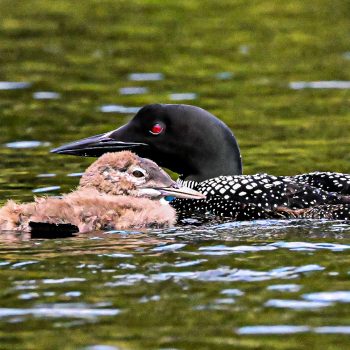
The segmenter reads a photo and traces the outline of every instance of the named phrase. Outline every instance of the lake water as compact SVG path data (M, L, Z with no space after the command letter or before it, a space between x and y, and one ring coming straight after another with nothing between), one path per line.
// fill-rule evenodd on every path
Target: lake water
M128 121L142 105L153 102L194 104L203 107L222 119L233 129L241 147L245 173L267 172L275 174L293 174L318 170L328 170L350 173L350 38L349 3L344 0L292 1L288 2L228 0L216 1L177 0L90 1L0 0L0 204L10 198L27 202L35 195L56 195L75 188L81 173L92 160L51 154L48 150L63 143L116 128ZM25 234L2 234L0 238L0 349L76 349L93 350L156 349L161 350L206 349L345 349L349 347L350 323L350 224L342 222L294 221L231 222L180 226L164 231L95 233L71 238L50 240L31 239Z

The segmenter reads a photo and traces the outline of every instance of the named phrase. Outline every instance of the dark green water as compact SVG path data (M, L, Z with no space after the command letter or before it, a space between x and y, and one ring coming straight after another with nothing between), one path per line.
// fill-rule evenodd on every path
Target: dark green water
M239 140L246 173L264 172L290 174L319 170L350 172L350 35L350 2L343 0L287 1L202 1L190 0L88 1L0 0L0 203L9 198L23 201L31 200L34 194L57 194L74 188L79 178L70 175L81 172L92 160L48 154L49 149L69 141L112 129L128 121L137 107L153 102L194 104L209 110L230 125ZM180 227L164 232L92 234L75 238L56 240L31 240L25 235L2 234L0 241L0 349L67 349L104 350L127 349L348 349L350 333L350 224L336 222L272 221ZM134 73L159 73L152 76L130 75ZM28 84L14 85L3 82L20 82ZM127 87L144 88L129 91Z

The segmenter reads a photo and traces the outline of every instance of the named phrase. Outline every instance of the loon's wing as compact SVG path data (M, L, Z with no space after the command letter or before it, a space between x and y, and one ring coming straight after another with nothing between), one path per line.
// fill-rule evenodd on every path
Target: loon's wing
M311 207L326 204L337 204L350 203L350 197L339 194L335 192L329 192L304 182L299 183L285 177L265 174L258 174L254 175L222 176L204 181L198 184L196 189L206 195L208 199L212 197L220 197L223 203L228 200L248 204L253 204L259 207L269 210L274 210L275 208L283 206L292 209L297 209Z
M350 196L344 196L334 192L328 192L316 187L311 186L307 183L303 182L298 183L288 178L280 176L278 177L266 174L257 174L255 175L221 176L201 182L196 184L195 189L206 195L207 199L198 201L186 200L175 200L171 203L178 212L191 214L196 212L209 213L224 217L229 217L235 220L242 220L265 219L273 217L302 217L297 210L315 207L325 205L329 206L343 204L350 204ZM321 210L318 215L323 215L325 219L326 206ZM314 213L316 218L316 210Z
M350 195L350 174L346 174L333 172L313 172L309 173L285 177L292 181L298 183L306 183L312 186L328 192L335 192L344 195Z
M292 210L288 208L280 207L273 212L282 217L287 218L293 218L316 219L340 220L350 221L350 204L340 204L332 205L324 204L326 205L321 205L313 207L301 209Z

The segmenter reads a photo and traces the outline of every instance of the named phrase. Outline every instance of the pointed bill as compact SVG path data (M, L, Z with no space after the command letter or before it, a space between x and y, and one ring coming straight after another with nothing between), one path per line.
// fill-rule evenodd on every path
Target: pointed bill
M109 133L101 134L93 136L70 143L66 144L55 149L51 150L52 153L85 156L97 157L107 152L116 152L124 150L131 150L136 147L143 146L147 145L143 143L133 142L128 142L118 141L110 137L110 131Z
M195 190L185 187L176 188L172 187L165 187L167 188L162 188L156 189L161 192L162 196L172 196L177 198L190 199L206 199L205 195Z

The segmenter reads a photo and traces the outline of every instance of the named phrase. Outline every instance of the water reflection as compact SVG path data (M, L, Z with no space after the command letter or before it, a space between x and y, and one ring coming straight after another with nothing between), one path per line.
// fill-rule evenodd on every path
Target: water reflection
M0 81L0 90L10 90L25 89L30 87L31 85L31 83L27 82L16 82L4 81Z
M120 349L114 346L106 345L90 345L92 346L88 346L81 349L84 350L118 350Z
M128 75L128 80L135 81L157 81L162 80L164 79L164 75L161 73L132 73Z
M79 328L92 321L99 325L110 323L125 330L128 326L128 320L137 318L142 322L155 325L161 322L166 326L170 322L169 313L186 317L195 314L197 319L215 326L215 319L226 318L232 321L223 324L239 336L285 334L348 334L346 325L325 323L321 325L306 324L306 312L318 316L333 313L339 304L348 305L349 292L335 286L344 278L344 274L331 277L333 282L331 291L317 287L318 281L326 280L329 272L348 270L347 263L348 241L335 242L323 239L307 242L288 240L271 241L268 235L264 241L255 240L253 236L235 237L242 228L257 232L266 224L260 223L226 223L195 227L187 226L174 229L137 232L116 232L112 233L96 232L70 239L18 241L0 241L4 254L0 265L3 275L2 287L7 294L7 300L0 312L0 320L5 326L15 321L24 327L33 320L46 320L48 327L57 327L55 319L63 319L61 326L73 330L79 321ZM226 236L231 229L231 239L224 240L208 235L196 235L195 229L207 231L222 225ZM268 312L270 325L254 325L249 315L253 311L260 320ZM303 225L294 221L284 224L285 237L288 230L300 229ZM280 324L281 317L286 315L296 324ZM21 278L11 279L10 270L20 273ZM335 254L337 255L337 270L331 265ZM334 223L318 223L326 228ZM184 231L180 237L176 236L177 229ZM304 320L305 325L297 325ZM342 226L345 231L350 229Z
M330 302L334 302L334 301L338 302L342 302L346 303L350 302L350 291L332 291L328 292L321 292L305 294L302 297L307 300L313 301Z
M235 75L231 72L220 72L215 75L215 77L219 80L229 80L233 78L234 76Z
M36 177L41 178L49 178L54 177L58 174L50 173L42 173L44 174L40 174L36 175Z
M314 332L316 333L323 334L350 334L350 326L326 326L322 327L318 327L314 328Z
M301 287L300 285L294 284L277 284L275 285L271 285L267 287L267 289L272 291L289 292L296 292L300 291Z
M172 272L160 272L156 274L147 275L138 273L130 274L121 274L112 277L118 281L114 282L107 282L106 286L115 287L126 285L130 286L143 281L150 283L156 283L162 281L171 280L177 283L184 280L192 280L204 282L236 282L240 281L249 282L254 282L278 279L294 279L299 277L303 272L320 271L324 268L317 266L312 266L290 267L274 269L267 271L261 271L235 268L233 269L223 266L216 269ZM304 302L305 305L310 303Z
M77 172L75 173L70 173L65 176L69 177L80 177L85 173L81 172Z
M41 281L42 283L47 284L61 284L66 283L79 282L83 282L87 280L84 278L68 277L64 277L66 278L56 279L45 279Z
M108 308L108 309L97 308L81 303L59 304L51 304L35 307L36 308L26 309L0 308L0 318L6 318L14 316L32 316L44 318L79 318L86 319L98 317L103 316L115 316L119 314L121 310Z
M290 334L301 333L310 331L310 327L305 326L283 325L262 325L260 326L250 326L242 327L236 330L236 333L244 335L253 334L257 335L262 334Z
M31 191L34 193L44 193L49 192L56 191L61 189L61 186L49 186L45 187L34 189Z
M250 47L247 45L240 45L239 48L239 53L243 55L249 55L250 51Z
M338 251L342 251L348 249L350 249L350 245L348 244L331 243L325 242L320 243L298 242L277 242L270 244L275 247L284 248L296 251L314 251L319 249L323 249L330 250L335 252Z
M189 100L193 100L198 98L198 95L195 93L173 93L169 95L169 99L173 101Z
M58 99L62 96L59 93L47 91L39 91L34 93L33 94L33 98L39 100L53 100Z
M289 85L290 88L294 90L309 89L350 89L350 81L319 81L309 82L300 81L296 82L291 82Z
M104 105L100 107L99 110L104 113L112 113L129 114L133 114L137 113L140 109L140 107L128 107L120 105Z
M5 144L6 147L9 148L19 149L30 148L42 147L46 147L50 146L50 143L48 142L34 141L16 141L14 142L10 142Z
M278 299L270 299L272 300L268 300L265 304L266 307L284 308L296 310L313 309L317 309L329 306L333 304L329 302L306 301L295 300L279 299Z
M124 87L119 89L119 93L122 95L138 95L145 94L149 92L149 89L145 87Z
M350 334L350 326L331 326L317 327L313 328L308 326L281 325L260 325L258 326L249 326L238 328L236 331L237 334L244 335L269 335L292 334L303 333L308 332L312 332L322 334Z

